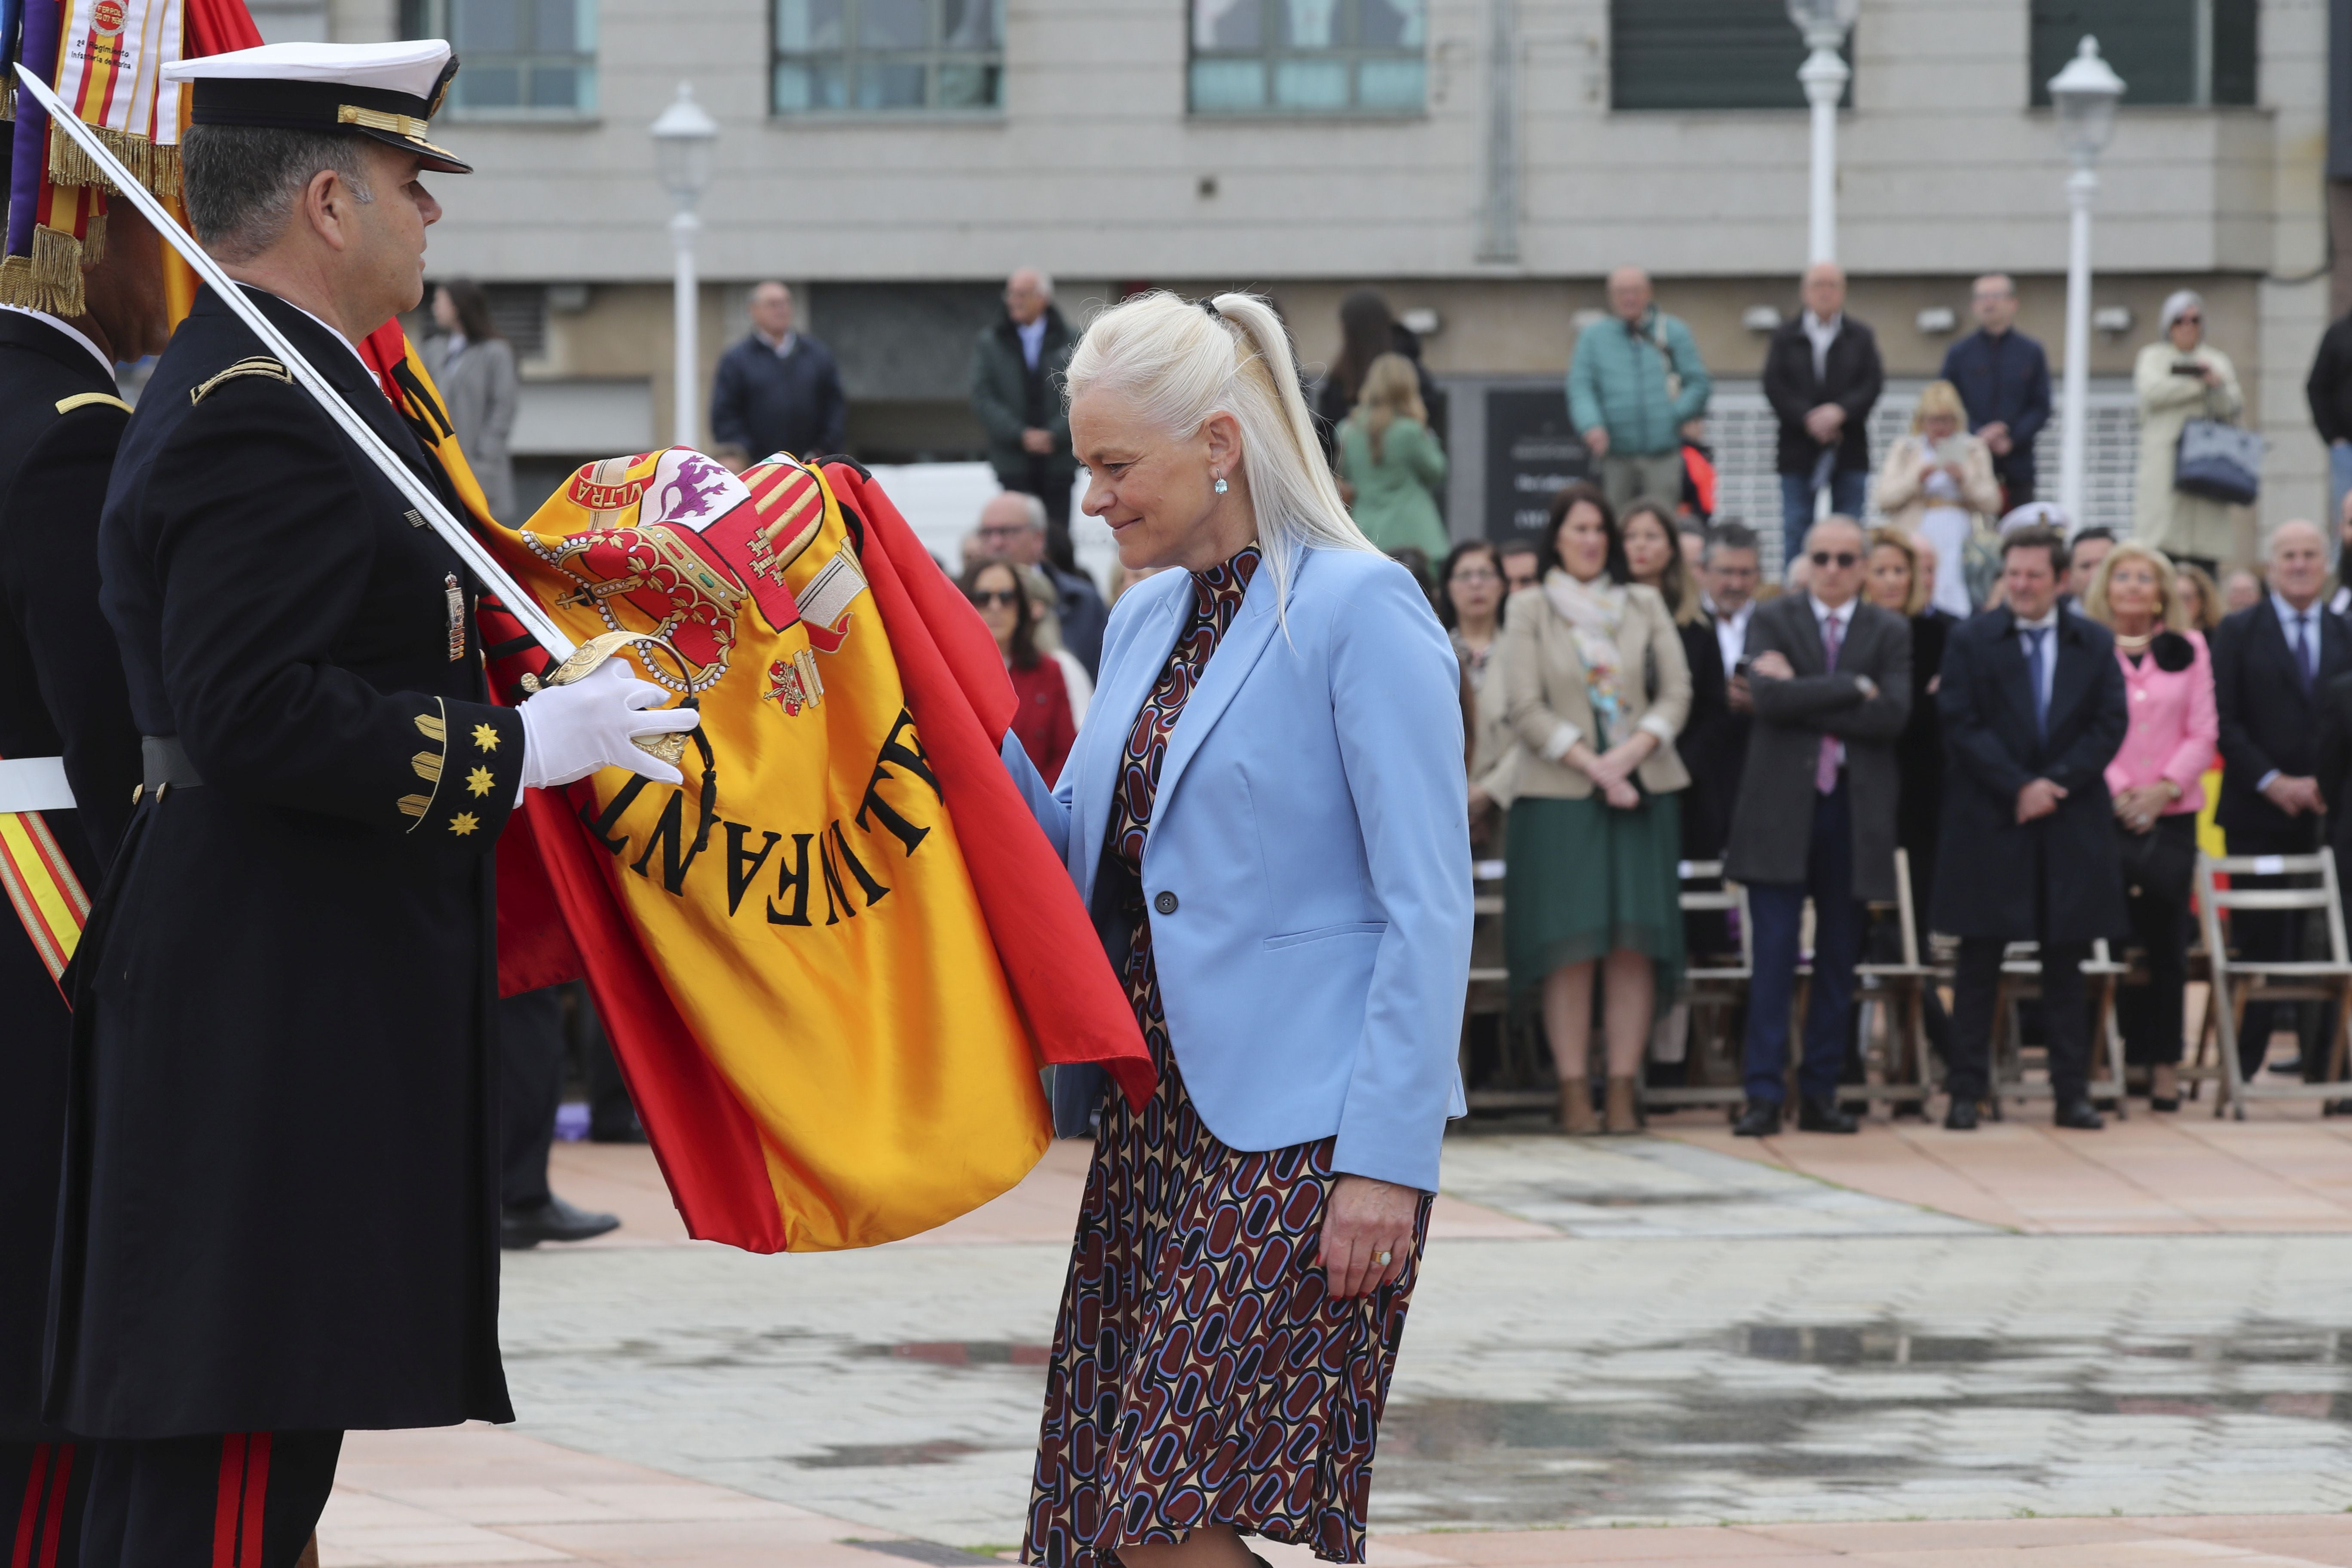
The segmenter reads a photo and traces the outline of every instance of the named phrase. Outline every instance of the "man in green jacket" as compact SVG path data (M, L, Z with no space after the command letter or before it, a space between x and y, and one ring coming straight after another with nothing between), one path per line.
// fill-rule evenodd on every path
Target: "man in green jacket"
M1068 512L1076 468L1060 384L1077 340L1052 302L1052 279L1039 269L1024 268L1011 275L1004 290L1005 315L981 331L974 347L971 370L971 406L987 437L988 458L1003 489L1039 497L1048 514L1046 555L1066 571L1074 569Z
M1712 383L1685 322L1654 308L1650 278L1639 268L1625 266L1610 274L1607 288L1611 315L1580 332L1566 380L1570 418L1599 465L1597 476L1613 509L1622 510L1638 497L1677 505L1683 491L1683 427L1706 415Z

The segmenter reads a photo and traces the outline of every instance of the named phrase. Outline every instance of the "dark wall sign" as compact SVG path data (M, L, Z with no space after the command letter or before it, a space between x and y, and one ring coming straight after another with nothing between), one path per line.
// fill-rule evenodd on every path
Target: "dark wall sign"
M1540 538L1548 522L1548 508L1552 495L1565 485L1591 476L1591 459L1585 444L1570 426L1563 387L1548 388L1493 388L1486 391L1486 521L1488 537L1497 542L1518 537Z

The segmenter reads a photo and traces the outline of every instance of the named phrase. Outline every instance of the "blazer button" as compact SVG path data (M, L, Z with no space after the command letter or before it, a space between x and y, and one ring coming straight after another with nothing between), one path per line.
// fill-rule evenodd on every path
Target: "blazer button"
M1160 915L1171 915L1177 911L1180 906L1178 897L1171 891L1162 891L1154 899L1154 910Z

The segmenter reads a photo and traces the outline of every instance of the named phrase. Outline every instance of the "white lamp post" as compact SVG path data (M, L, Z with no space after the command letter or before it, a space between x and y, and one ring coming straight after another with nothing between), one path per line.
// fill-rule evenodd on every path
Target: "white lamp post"
M677 205L669 224L675 256L674 289L675 385L673 444L691 446L698 441L698 309L696 246L701 226L694 207L712 177L718 124L695 100L689 82L680 82L677 98L653 121L657 175Z
M1801 33L1811 52L1798 72L1811 111L1811 189L1809 262L1835 260L1837 110L1851 74L1840 52L1857 16L1860 0L1787 0L1790 17Z
M2084 522L2091 289L2091 202L2098 182L2093 166L2112 135L2116 105L2126 85L2101 57L2095 38L2085 36L2081 41L2076 57L2048 83L2063 144L2074 167L2067 181L2071 219L2064 369L2063 389L2060 501L2073 527Z

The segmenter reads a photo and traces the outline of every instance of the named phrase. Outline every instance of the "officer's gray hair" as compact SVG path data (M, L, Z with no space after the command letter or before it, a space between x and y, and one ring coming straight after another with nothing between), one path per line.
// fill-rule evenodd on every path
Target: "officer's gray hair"
M272 247L284 232L306 187L320 171L334 171L362 204L375 199L368 182L364 138L333 132L236 125L196 124L184 133L181 154L185 201L197 238L218 259L231 263L248 260Z

